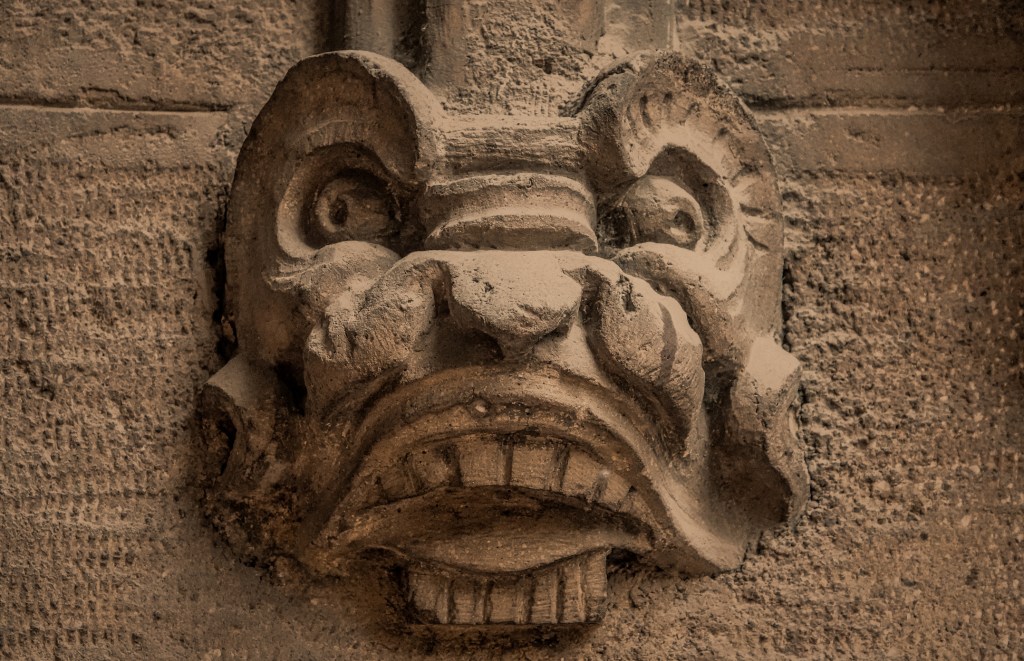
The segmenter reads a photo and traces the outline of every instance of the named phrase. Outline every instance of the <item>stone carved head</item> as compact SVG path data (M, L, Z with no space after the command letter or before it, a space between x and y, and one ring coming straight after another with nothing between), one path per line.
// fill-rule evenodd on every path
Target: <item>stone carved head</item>
M744 106L705 70L666 53L638 56L608 70L586 89L570 117L451 116L413 75L396 62L364 52L338 52L303 60L286 76L258 117L239 157L227 224L228 306L237 332L238 354L208 382L201 403L206 437L222 468L214 488L214 518L238 548L251 557L290 556L318 575L338 575L367 552L400 568L410 614L420 622L448 624L544 624L594 621L603 611L607 558L636 557L695 576L737 567L761 531L797 515L807 495L807 477L793 426L799 364L779 345L783 231L770 155Z

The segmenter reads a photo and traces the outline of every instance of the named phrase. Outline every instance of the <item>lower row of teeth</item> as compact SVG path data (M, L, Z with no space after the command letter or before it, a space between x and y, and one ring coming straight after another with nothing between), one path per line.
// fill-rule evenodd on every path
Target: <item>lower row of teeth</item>
M419 620L425 623L453 624L565 624L595 621L600 617L606 598L606 551L600 550L573 557L526 575L491 576L462 573L455 575L423 566L410 567L407 571L407 597Z

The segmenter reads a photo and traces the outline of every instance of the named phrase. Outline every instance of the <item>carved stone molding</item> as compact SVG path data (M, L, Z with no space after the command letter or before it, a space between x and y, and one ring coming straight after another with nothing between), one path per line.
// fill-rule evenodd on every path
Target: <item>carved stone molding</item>
M309 58L290 70L258 117L240 155L229 206L226 240L229 312L237 332L238 354L205 386L201 406L206 439L222 468L212 491L214 519L241 553L253 558L293 557L317 575L343 575L365 553L401 569L410 615L421 622L447 624L565 624L595 621L603 611L607 557L633 557L694 576L736 568L759 533L800 513L809 484L794 430L799 364L780 345L783 232L770 156L747 110L708 71L673 54L644 53L606 71L584 90L572 117L450 116L415 75L386 57L348 50Z

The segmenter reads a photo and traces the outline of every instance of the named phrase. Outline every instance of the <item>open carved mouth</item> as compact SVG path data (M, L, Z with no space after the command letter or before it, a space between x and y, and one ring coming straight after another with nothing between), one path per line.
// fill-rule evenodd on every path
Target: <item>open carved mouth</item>
M565 501L585 509L599 507L608 511L624 513L643 520L650 516L637 489L624 478L603 465L590 451L570 441L535 435L528 431L513 433L473 433L433 442L409 450L395 463L364 474L346 499L345 508L357 513L439 491L449 492L471 489L514 489L528 491L536 496Z
M348 541L357 547L389 550L406 565L408 599L425 622L452 623L562 623L597 618L605 595L605 557L616 548L640 553L649 550L648 529L631 513L619 512L577 497L517 487L441 487L422 495L380 506L364 514Z
M424 621L446 623L564 623L597 619L605 593L605 559L610 550L649 551L659 522L654 510L662 506L646 472L644 435L656 431L638 408L604 388L582 383L567 387L564 375L512 372L495 375L493 369L469 369L456 376L446 373L405 386L379 400L356 435L370 446L338 507L314 545L321 563L338 549L390 551L407 566L409 598Z

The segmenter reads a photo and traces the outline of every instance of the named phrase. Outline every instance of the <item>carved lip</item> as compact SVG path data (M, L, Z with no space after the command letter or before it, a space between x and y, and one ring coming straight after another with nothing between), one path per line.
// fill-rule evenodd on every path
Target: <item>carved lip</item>
M491 490L478 488L465 490L440 490L371 510L353 520L353 526L343 534L344 543L356 549L386 549L410 561L437 568L484 576L531 574L569 558L599 551L606 553L612 549L625 549L640 553L651 549L646 527L627 514L582 508L565 502L557 503L519 490Z
M606 388L555 372L466 368L437 374L401 387L375 403L353 439L353 447L365 447L364 458L348 484L348 490L314 543L324 561L340 547L386 548L415 560L485 572L524 571L598 549L625 548L638 551L650 549L652 535L663 528L663 506L646 468L654 462L649 435L657 431L635 404ZM512 554L499 539L510 531L523 549Z

